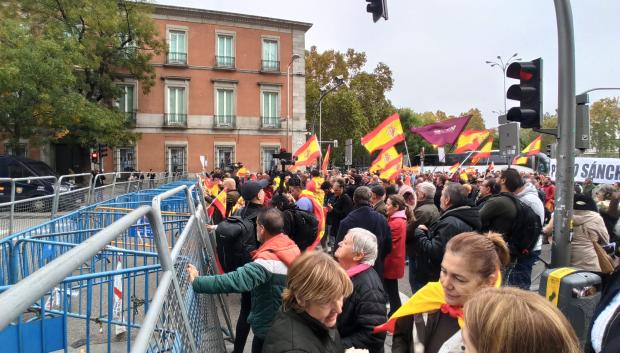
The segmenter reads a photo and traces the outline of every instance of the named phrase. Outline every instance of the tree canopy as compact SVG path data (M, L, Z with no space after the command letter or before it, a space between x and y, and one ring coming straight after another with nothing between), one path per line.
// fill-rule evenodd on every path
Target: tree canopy
M128 77L137 80L146 94L153 85L155 76L150 60L165 48L165 42L158 37L156 28L149 14L150 8L147 4L123 0L87 0L78 2L55 0L22 0L7 2L1 9L0 40L0 132L14 143L23 138L35 143L62 140L88 146L97 142L112 145L122 145L134 140L137 136L128 129L130 122L125 115L114 108L114 104L123 94L117 83Z

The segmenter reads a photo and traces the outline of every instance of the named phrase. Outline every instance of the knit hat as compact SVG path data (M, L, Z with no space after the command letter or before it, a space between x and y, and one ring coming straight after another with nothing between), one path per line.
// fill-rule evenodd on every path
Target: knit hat
M574 199L573 208L575 210L586 210L593 211L597 212L598 210L595 202L592 198L587 195L579 193L574 195Z

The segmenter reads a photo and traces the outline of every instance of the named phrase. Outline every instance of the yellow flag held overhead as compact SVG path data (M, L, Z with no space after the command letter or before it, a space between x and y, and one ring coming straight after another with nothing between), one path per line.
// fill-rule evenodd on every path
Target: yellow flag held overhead
M377 128L370 132L361 139L361 144L371 153L378 150L384 150L400 142L404 141L404 135L403 130L398 113L395 113L382 122Z

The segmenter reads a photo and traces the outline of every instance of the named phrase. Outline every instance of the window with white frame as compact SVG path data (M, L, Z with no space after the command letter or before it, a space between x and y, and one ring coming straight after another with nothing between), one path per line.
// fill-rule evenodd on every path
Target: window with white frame
M169 30L168 47L169 45L168 58L168 64L187 64L187 35L186 31L178 30Z
M218 34L217 39L216 66L221 67L235 67L234 48L234 36L231 34Z
M166 121L167 125L182 125L186 124L187 113L187 109L186 88L179 86L168 86L167 89L168 90L167 95L166 110L167 114Z
M261 149L261 165L262 169L264 172L268 172L271 170L272 166L273 158L273 154L275 154L279 153L279 146L262 146Z
M135 101L135 85L131 84L122 84L118 86L122 89L122 93L117 102L119 111L124 113L129 121L135 122L135 112L136 108Z
M274 39L263 39L262 44L262 71L279 71L278 46L278 41Z
M167 146L166 155L166 168L167 172L172 174L179 173L184 173L187 169L187 146Z
M223 168L231 166L235 161L235 147L230 145L215 145L215 168Z
M279 104L280 106L279 91L272 91L264 90L261 95L262 115L262 127L271 127L275 128L279 127L280 120L279 113Z
M128 172L136 170L136 160L135 147L128 146L130 147L121 147L116 150L116 172Z
M233 124L235 113L235 93L234 89L228 88L216 88L216 126L232 126Z

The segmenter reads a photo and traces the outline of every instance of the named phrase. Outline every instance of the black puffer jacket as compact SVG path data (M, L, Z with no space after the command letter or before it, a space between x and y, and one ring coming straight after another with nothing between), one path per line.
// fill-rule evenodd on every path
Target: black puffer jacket
M469 206L461 206L446 210L428 232L423 232L419 230L414 238L416 280L423 284L439 279L440 268L447 242L453 237L464 232L475 231L479 231L481 227L480 217L478 210Z
M306 313L298 313L293 310L288 310L283 312L281 311L277 314L265 339L262 352L267 353L301 352L314 353L340 353L344 352L343 348L340 342L339 334L335 328L329 329L316 320L311 317Z
M352 279L354 289L352 294L344 303L342 312L339 316L337 325L343 347L346 349L353 347L361 349L368 349L370 353L383 353L384 349L385 333L373 334L373 328L387 321L385 294L382 283L374 269L371 267L350 278Z
M391 252L392 244L391 232L385 217L376 211L368 204L359 204L341 221L336 238L336 245L342 241L349 230L357 227L365 229L371 232L377 237L378 255L373 267L381 279L383 279L384 265L385 257ZM337 249L337 245L334 250Z
M600 302L598 304L594 312L588 333L586 351L588 353L594 353L591 340L592 328L595 321L601 313L610 303L620 291L620 268L617 268L615 271L607 275L603 274L603 281L604 285ZM601 346L601 353L605 353L620 352L620 322L620 308L618 308L609 319L605 328Z

